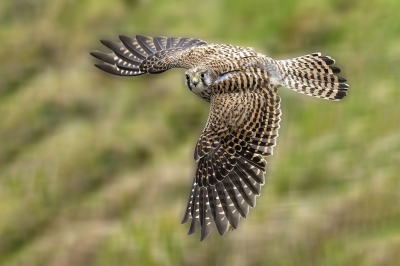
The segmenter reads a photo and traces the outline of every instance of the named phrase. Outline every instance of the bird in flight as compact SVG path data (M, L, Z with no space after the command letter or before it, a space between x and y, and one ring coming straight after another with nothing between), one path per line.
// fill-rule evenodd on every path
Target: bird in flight
M230 226L235 229L239 226L240 217L248 217L249 207L255 207L256 196L260 195L261 186L266 182L264 176L266 165L265 156L272 155L278 134L281 112L278 88L282 86L307 95L330 100L339 100L347 95L348 86L345 79L338 76L340 69L334 66L335 61L330 57L315 53L287 60L276 60L255 52L252 48L220 44L210 44L198 39L187 38L147 37L139 35L134 38L120 35L120 42L104 40L100 41L113 52L108 54L94 51L90 54L105 63L94 65L103 71L120 76L136 76L149 73L158 74L172 68L185 68L185 83L189 90L210 104L210 113L205 127L195 147L194 156L197 165L182 223L186 223L191 218L189 235L201 228L201 242L209 235L214 223L220 235L225 234Z

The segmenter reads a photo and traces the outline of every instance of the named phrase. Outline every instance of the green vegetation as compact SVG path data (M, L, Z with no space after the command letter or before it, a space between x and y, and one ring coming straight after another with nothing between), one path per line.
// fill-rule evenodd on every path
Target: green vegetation
M0 264L28 266L58 265L275 265L400 265L400 118L400 44L399 1L323 0L252 1L92 0L18 0L0 2L0 193ZM197 37L209 42L248 46L277 59L284 59L319 51L334 58L350 85L349 96L340 102L324 101L281 89L283 115L278 143L268 165L269 180L248 218L242 219L239 229L220 237L215 229L203 243L198 235L186 236L188 224L180 225L194 170L193 147L207 119L208 106L184 87L183 70L175 69L161 75L130 78L115 77L97 70L89 53L93 49L106 51L98 39L117 39L119 34L133 35Z

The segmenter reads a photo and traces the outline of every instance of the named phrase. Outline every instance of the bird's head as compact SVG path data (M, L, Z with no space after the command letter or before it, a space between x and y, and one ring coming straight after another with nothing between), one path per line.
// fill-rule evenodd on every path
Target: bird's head
M189 70L185 72L185 83L192 92L193 92L200 97L205 98L209 95L210 91L208 90L215 80L215 77L207 66L200 66Z

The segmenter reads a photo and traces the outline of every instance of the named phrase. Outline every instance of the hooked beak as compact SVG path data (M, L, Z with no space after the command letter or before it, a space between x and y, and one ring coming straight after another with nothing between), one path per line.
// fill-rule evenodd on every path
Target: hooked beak
M197 77L193 77L192 79L192 83L196 88L196 86L199 82L199 78Z

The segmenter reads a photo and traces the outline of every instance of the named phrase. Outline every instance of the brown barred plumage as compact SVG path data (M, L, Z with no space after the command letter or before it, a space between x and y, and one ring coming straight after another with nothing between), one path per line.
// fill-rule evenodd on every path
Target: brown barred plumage
M90 54L106 63L95 65L100 69L115 75L134 76L149 73L160 73L172 68L186 68L186 86L198 96L210 103L210 112L208 120L195 148L194 157L198 164L188 202L182 223L186 223L192 217L189 235L201 227L201 240L207 237L214 222L221 235L225 234L230 224L235 230L238 226L240 218L248 215L249 207L255 207L256 196L260 195L261 187L265 182L264 176L266 163L263 157L271 155L277 139L281 113L280 108L280 98L276 92L279 87L284 86L299 92L323 99L338 100L346 96L348 85L343 83L345 79L337 76L341 69L333 66L334 60L316 53L288 60L277 61L257 53L253 49L229 45L208 44L201 40L186 38L147 37L138 35L135 39L120 35L121 42L101 41L114 52L107 54L95 51Z

